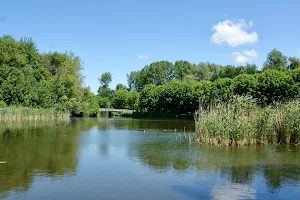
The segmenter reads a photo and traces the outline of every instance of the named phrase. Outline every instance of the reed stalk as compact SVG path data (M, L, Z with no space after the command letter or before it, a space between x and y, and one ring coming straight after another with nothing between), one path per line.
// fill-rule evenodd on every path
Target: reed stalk
M236 96L226 103L215 103L199 107L199 109L195 114L195 125L197 135L195 139L196 143L221 146L237 146L256 145L272 143L283 144L300 143L300 104L299 100L295 100L285 103L275 103L271 106L262 108L258 106L255 100L250 97L240 96Z
M66 119L70 117L70 114L67 112L58 111L54 109L31 108L27 107L16 107L12 106L10 107L0 108L0 120L31 120L50 119Z

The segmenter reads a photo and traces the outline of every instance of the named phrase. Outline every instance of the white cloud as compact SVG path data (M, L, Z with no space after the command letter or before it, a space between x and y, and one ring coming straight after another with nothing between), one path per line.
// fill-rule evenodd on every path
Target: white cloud
M255 32L247 32L247 29L253 27L253 22L246 23L245 20L242 19L237 21L226 20L222 22L218 22L217 24L213 25L212 29L214 33L211 38L211 42L219 45L224 44L228 44L231 46L235 47L240 45L249 44L253 44L257 42L258 38L258 34Z
M258 53L253 49L251 50L244 50L243 52L246 56L254 58L257 58L258 57Z
M139 55L138 58L141 59L146 59L150 56L146 55Z
M258 56L258 53L253 49L251 50L245 50L241 53L242 52L233 52L232 54L233 58L236 63L242 64L254 61Z

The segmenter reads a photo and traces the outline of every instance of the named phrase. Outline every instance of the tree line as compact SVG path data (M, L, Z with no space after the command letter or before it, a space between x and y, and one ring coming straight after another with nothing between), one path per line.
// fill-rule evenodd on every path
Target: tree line
M199 103L206 104L218 101L227 101L235 95L246 95L251 96L256 99L259 104L263 106L271 104L274 102L290 100L299 97L300 85L300 76L299 72L300 64L300 60L295 57L286 57L279 51L274 49L268 54L261 70L258 70L256 65L252 64L248 64L236 67L231 65L224 66L211 63L205 63L193 64L187 61L181 60L174 63L167 61L162 61L154 62L137 71L133 71L127 75L128 83L128 89L124 85L118 84L114 94L106 102L112 102L101 106L111 106L121 108L137 108L143 111L152 112L175 113L181 114L186 113L192 113L199 108ZM126 103L129 96L134 93L135 95L135 106L130 106ZM99 95L104 97L103 87L99 87Z
M137 71L133 71L127 75L128 85L118 84L114 90L109 87L113 76L108 72L102 74L99 79L99 88L97 94L93 94L90 88L83 86L82 63L79 57L70 52L61 53L57 52L40 53L31 38L23 38L18 41L10 36L2 36L0 40L0 107L11 106L17 106L39 108L53 108L60 111L69 111L74 115L93 116L97 115L99 107L105 108L109 107L139 110L151 112L180 113L194 112L198 107L200 102L207 103L214 101L226 101L234 95L249 95L257 99L260 104L267 105L275 101L281 101L298 97L300 80L299 70L300 66L300 59L293 57L287 58L279 51L275 49L268 54L262 70L258 70L256 65L250 64L236 67L231 65L224 66L211 63L205 63L193 64L187 61L181 60L175 62L163 61L154 62Z

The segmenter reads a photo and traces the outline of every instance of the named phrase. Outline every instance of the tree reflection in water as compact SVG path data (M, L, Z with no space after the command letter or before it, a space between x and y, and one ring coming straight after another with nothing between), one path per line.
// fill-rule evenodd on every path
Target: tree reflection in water
M76 174L78 142L74 142L80 131L88 129L95 123L89 123L82 121L33 121L31 122L9 122L1 123L0 134L0 161L6 161L6 164L0 164L0 193L5 197L5 193L11 190L20 191L25 191L29 189L35 175L41 175L53 178L58 178L64 176L72 175Z
M129 151L131 156L135 156L139 158L140 162L154 170L159 172L163 172L167 170L176 170L179 174L181 170L197 169L199 174L212 173L217 173L226 178L230 184L246 185L250 185L254 182L257 175L262 175L270 189L273 190L279 189L285 184L300 183L300 160L295 158L300 151L300 147L292 146L283 148L271 146L265 147L240 147L236 148L228 147L209 147L188 145L176 142L171 142L164 137L161 137L162 141L156 139L154 140L146 140L142 143L138 143L132 146Z

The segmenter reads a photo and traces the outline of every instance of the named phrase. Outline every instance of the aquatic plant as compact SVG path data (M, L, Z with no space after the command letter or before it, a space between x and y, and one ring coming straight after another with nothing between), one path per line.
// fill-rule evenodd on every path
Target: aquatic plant
M225 103L223 102L213 103L209 105L201 105L195 115L195 126L197 134L195 140L197 143L213 145L231 146L238 146L251 145L266 144L271 142L288 144L299 142L300 130L300 107L299 100L294 100L283 104L281 103L274 103L274 105L262 108L256 102L256 100L248 96L234 96L232 99Z
M19 107L9 106L11 107L0 108L0 120L28 120L47 119L55 119L59 118L63 119L71 117L69 112L58 111L54 109L33 108L25 107Z

